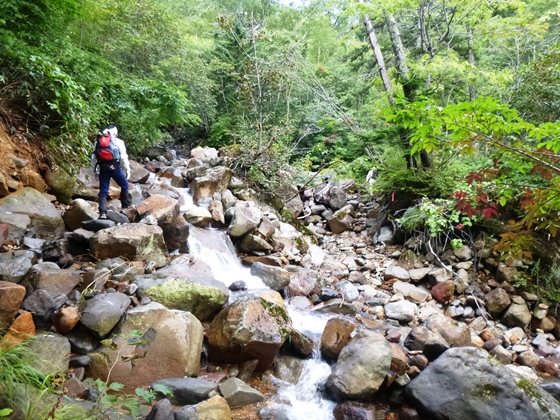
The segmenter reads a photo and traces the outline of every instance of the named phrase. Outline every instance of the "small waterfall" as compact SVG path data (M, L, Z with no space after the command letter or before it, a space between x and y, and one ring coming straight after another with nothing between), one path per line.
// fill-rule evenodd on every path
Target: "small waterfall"
M333 419L332 411L337 404L325 398L320 391L331 372L331 367L321 359L319 350L316 349L312 358L305 360L301 375L297 384L289 384L278 380L278 396L282 399L290 400L290 405L283 405L283 409L291 420L326 420ZM202 260L210 266L215 277L228 285L237 280L244 280L249 289L261 288L267 288L259 278L251 275L249 269L242 266L234 247L226 232L214 229L203 229L195 227L191 227L188 241L190 254ZM300 311L286 305L294 328L301 332L307 333L313 336L318 342L329 317Z
M336 403L327 399L322 395L321 390L331 372L331 366L321 359L319 349L315 348L312 359L306 359L297 384L287 384L283 383L278 392L279 398L289 400L291 404L285 407L285 411L290 420L328 420L334 418L332 413ZM295 329L312 335L318 343L329 317L306 312L301 312L288 305L289 314Z
M234 282L240 280L244 281L249 289L262 288L267 288L259 277L250 275L250 269L242 265L237 255L229 237L226 232L214 229L203 229L191 226L188 241L189 249L189 253L203 261L209 265L215 278L221 281L228 286Z

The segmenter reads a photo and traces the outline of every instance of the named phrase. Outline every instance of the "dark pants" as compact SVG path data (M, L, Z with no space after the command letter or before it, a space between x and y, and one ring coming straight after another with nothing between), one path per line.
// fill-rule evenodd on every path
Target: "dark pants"
M121 187L120 200L123 208L129 207L130 203L128 195L129 186L125 176L120 166L115 165L115 170L100 168L99 179L100 184L99 201L99 210L100 214L107 214L107 200L111 178L115 180L117 184Z

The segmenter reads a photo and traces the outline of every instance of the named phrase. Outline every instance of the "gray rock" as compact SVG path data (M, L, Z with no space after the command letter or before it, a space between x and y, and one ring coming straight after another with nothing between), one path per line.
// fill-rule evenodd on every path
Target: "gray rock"
M394 233L391 227L387 226L382 226L379 230L378 234L377 235L377 242L387 244L392 244L393 242L394 237Z
M549 382L539 383L538 385L557 400L558 401L560 401L560 382Z
M131 301L129 297L122 293L108 293L98 295L87 301L83 310L80 322L94 332L94 334L101 338L107 335L115 326L124 314L126 310L130 305Z
M194 203L197 203L201 198L212 197L214 193L223 191L228 188L232 175L231 169L221 166L206 171L205 175L194 179L189 186Z
M511 327L516 327L526 328L529 324L531 320L532 316L530 311L525 302L520 296L516 296L513 300L512 304L508 308L505 312L501 320L504 325Z
M152 408L152 409L148 415L144 420L175 420L175 416L173 408L171 403L166 397L164 399L157 401Z
M52 317L55 311L59 309L66 301L66 295L61 295L54 297L49 294L46 290L39 289L27 296L23 302L22 309L32 313L35 326L39 329L48 329L52 324Z
M183 212L183 216L186 221L191 224L198 227L205 227L210 224L212 219L212 215L209 210L202 207L194 206L190 206Z
M412 329L412 330L405 339L404 346L411 351L422 351L426 358L430 361L434 360L450 348L449 344L438 334L431 331L425 327L419 326Z
M265 251L272 251L273 247L264 239L257 235L247 234L243 238L238 245L239 250L243 252Z
M0 200L0 214L8 213L26 215L30 218L30 223L28 227L28 235L36 235L40 237L54 235L56 236L62 234L64 230L64 222L59 212L46 196L31 187L26 187Z
M24 285L29 293L39 289L47 291L51 296L66 295L70 293L81 281L80 274L78 271L60 269L57 264L50 262L44 262L33 265L26 278L22 281L22 285Z
M322 314L334 314L354 316L356 313L356 308L349 303L342 300L343 299L335 298L322 303L321 305L322 306L318 305L313 308L313 311Z
M233 237L240 237L256 229L260 224L263 216L261 211L256 207L247 202L238 201L235 206L232 219L227 230L228 234Z
M0 280L15 283L20 283L36 261L36 253L29 251L18 250L6 253L0 253Z
M398 281L393 284L393 293L401 293L405 299L418 304L426 301L426 299L431 295L428 291L422 288L415 286L410 283L407 283Z
M462 261L466 261L472 259L472 251L469 246L464 245L460 248L456 249L453 250L454 255Z
M84 326L79 323L76 327L69 332L65 334L69 341L71 345L72 352L79 354L86 355L94 351L98 347L99 343L99 339L94 336L93 333Z
M348 209L348 206L347 206L337 211L328 219L327 223L329 227L334 234L338 234L352 229L354 221L354 219L351 213L352 209Z
M285 269L264 264L259 262L256 262L251 265L250 274L259 277L267 287L271 288L272 290L279 291L283 289L289 285L290 281L290 273Z
M82 221L81 224L82 228L89 231L96 232L116 226L116 224L114 221L107 219L96 219L94 220L90 220Z
M45 376L50 375L54 375L65 374L68 370L71 353L71 347L67 338L59 334L47 332L40 332L29 341L29 358L28 362Z
M229 406L233 409L258 402L263 401L265 397L260 393L238 378L230 378L219 385L219 390L220 392L226 400Z
M381 335L368 330L361 330L351 339L348 345L344 347L332 372L327 381L327 388L331 395L338 399L346 399L367 400L375 394L383 382L390 368L392 355L391 345Z
M437 268L429 272L428 276L432 284L442 283L443 282L451 279L452 277L452 273L451 271L444 268Z
M134 160L130 160L130 177L129 182L134 183L142 184L146 183L150 176L150 172L142 165Z
M407 300L400 300L398 301L390 302L384 305L385 314L387 318L392 319L403 322L409 322L413 320L417 311L417 308L415 304Z
M391 265L386 268L385 272L384 277L385 280L396 279L406 282L410 280L410 276L408 271L396 265Z
M73 231L81 227L83 222L97 219L97 215L96 213L88 202L79 198L72 201L72 202L64 214L63 219L68 230Z
M504 289L500 288L496 288L490 292L485 295L485 299L487 303L486 308L492 316L496 317L500 315L511 303L508 295Z
M489 356L487 352L481 349L469 347L448 350L427 368L405 388L405 393L413 402L430 416L437 419L462 420L487 419L498 418L512 420L527 420L552 418L560 414L560 406L551 396L536 386L516 375L506 367Z
M346 302L352 302L359 297L359 292L357 288L351 283L347 281L343 281L335 284L335 289L338 290Z
M418 282L422 280L427 277L429 273L434 269L431 268L422 268L418 269L414 269L408 272L411 280L414 282Z
M166 396L173 405L187 405L196 404L205 400L211 392L217 389L218 385L212 382L196 378L164 378L156 381L152 383L151 387L153 390L155 385L163 385L170 389L173 394L173 396Z
M6 238L7 241L15 241L17 244L21 241L27 230L31 222L30 216L23 214L18 214L6 213L0 212L0 222L8 225L9 227L8 234Z
M330 197L329 202L329 206L335 211L340 209L344 207L348 201L348 197L343 189L333 185L329 192Z

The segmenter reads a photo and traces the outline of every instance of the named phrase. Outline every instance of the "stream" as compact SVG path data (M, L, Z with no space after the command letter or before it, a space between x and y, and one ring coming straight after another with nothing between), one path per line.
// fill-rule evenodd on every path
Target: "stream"
M331 366L321 359L320 352L317 347L311 358L305 360L302 371L297 384L291 384L277 379L273 382L278 388L278 400L283 401L289 400L290 404L282 404L282 410L290 420L323 420L334 419L332 412L337 403L323 397L321 390L331 372ZM247 285L248 289L259 289L266 288L260 278L250 275L250 269L242 265L226 232L214 229L203 229L191 226L188 241L190 254L206 263L211 267L214 277L228 286L234 281L243 280ZM327 316L299 311L292 307L286 301L286 306L295 329L314 336L316 344L320 342L320 337L328 320Z

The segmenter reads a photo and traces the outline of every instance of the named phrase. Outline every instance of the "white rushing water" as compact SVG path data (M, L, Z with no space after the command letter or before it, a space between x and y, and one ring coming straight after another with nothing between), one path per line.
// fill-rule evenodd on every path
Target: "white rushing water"
M325 420L334 419L332 412L337 403L326 399L320 391L331 372L330 366L320 358L320 353L317 348L312 358L305 360L298 384L291 384L277 380L279 399L291 401L289 405L284 405L283 409L290 420ZM204 229L191 227L188 241L190 254L202 260L211 267L214 277L228 285L238 280L243 280L250 289L266 288L260 278L251 275L249 268L242 265L226 232L214 229ZM329 317L300 311L286 305L294 328L303 333L311 334L318 343Z
M260 288L266 288L261 279L250 274L250 269L243 266L236 254L235 249L229 237L226 232L214 229L203 229L191 226L188 239L189 253L209 265L215 278L221 281L228 286L234 282L240 280L244 281L249 289Z

